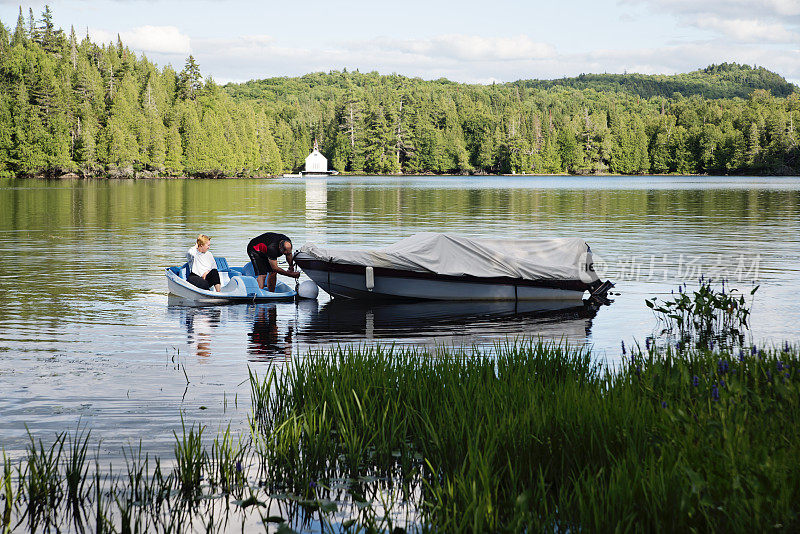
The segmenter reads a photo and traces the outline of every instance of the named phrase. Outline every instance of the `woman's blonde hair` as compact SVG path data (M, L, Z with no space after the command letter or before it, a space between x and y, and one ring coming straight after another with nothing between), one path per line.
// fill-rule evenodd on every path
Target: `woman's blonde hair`
M211 238L208 236L204 234L200 234L201 235L198 235L196 242L198 247L202 245L210 242Z

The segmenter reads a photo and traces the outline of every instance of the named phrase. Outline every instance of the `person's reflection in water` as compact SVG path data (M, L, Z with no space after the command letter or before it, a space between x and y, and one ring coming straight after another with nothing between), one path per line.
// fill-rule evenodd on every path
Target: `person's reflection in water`
M186 316L186 325L189 344L201 363L212 356L211 347L212 331L220 322L221 312L219 308L215 307L211 308L188 308Z
M249 334L250 340L248 351L254 361L265 361L278 359L282 357L287 360L291 357L291 347L293 335L293 329L291 325L287 326L286 334L281 340L277 317L277 308L275 304L256 304L254 313L253 331Z

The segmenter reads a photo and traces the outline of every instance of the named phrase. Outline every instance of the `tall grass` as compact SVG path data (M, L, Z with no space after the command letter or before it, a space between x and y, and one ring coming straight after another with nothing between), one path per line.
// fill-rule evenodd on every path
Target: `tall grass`
M254 527L287 530L391 531L397 527L423 531L659 531L794 532L800 530L800 390L800 351L793 346L740 350L680 349L653 345L624 355L623 365L611 371L594 359L588 349L534 339L519 339L497 345L493 351L439 348L434 351L380 346L339 348L313 353L282 368L271 368L262 378L251 372L252 407L248 432L239 435L226 428L209 441L204 426L182 425L169 466L133 447L125 451L125 469L116 475L87 460L89 432L61 435L50 446L31 440L26 456L15 462L4 455L0 491L2 530L128 532L226 531Z
M627 358L623 368L612 372L593 361L587 350L532 339L499 345L495 359L478 352L434 355L412 349L344 348L317 353L288 368L272 385L271 406L255 406L255 413L263 413L271 440L289 472L300 482L309 471L323 478L333 472L354 476L370 474L402 482L408 490L422 483L418 503L423 523L442 531L551 530L604 530L608 529L753 531L767 529L798 530L800 454L799 352L789 348L753 354L699 351L677 354L670 349L641 351Z

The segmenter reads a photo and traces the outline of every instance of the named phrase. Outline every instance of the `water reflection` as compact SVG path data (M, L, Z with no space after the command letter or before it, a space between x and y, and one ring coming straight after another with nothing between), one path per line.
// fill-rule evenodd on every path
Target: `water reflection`
M248 346L248 353L251 361L266 361L282 358L288 361L292 353L293 325L288 323L284 329L279 329L277 304L272 303L248 305L248 315L252 315L252 330L248 334L249 341Z
M252 359L279 361L308 354L309 348L345 343L474 344L490 348L493 342L528 334L592 344L596 357L612 362L619 358L620 338L643 340L655 328L652 314L643 299L668 294L681 280L679 262L695 261L698 274L719 265L735 271L740 253L759 261L758 291L752 317L754 339L797 342L800 310L793 297L800 289L796 259L800 256L800 178L699 177L344 177L321 179L116 181L112 180L49 181L0 179L0 338L0 423L0 448L25 450L28 430L43 438L74 427L80 416L106 444L145 435L171 453L174 428L180 428L179 410L194 410L205 425L234 416L223 399L247 394L246 376ZM195 308L168 301L163 267L183 262L183 253L200 230L214 237L214 252L236 266L246 263L245 246L254 235L273 229L284 231L298 246L311 241L339 247L379 247L420 231L442 231L477 237L581 236L612 269L627 276L610 276L618 285L614 305L591 317L566 310L552 314L514 310L437 309L372 306L329 301L248 305ZM648 272L633 273L633 259L644 261ZM658 276L647 276L654 254ZM136 262L124 249L135 242ZM192 383L185 394L185 375Z
M307 344L351 338L356 340L375 341L385 338L397 340L418 338L422 335L442 341L466 344L489 337L498 339L523 334L562 338L581 343L585 343L597 310L574 302L552 301L526 302L450 302L444 301L373 303L335 298L321 306L317 313L303 325L300 335Z
M246 345L249 361L286 361L293 355L306 355L309 348L346 343L369 343L383 340L394 343L454 344L459 345L484 344L524 334L586 343L598 310L574 302L552 301L530 302L397 302L373 303L343 299L336 299L325 302L306 300L296 303L257 303L198 307L180 298L170 297L167 313L177 318L185 327L188 344L200 360L211 357L213 339L218 333L227 339L238 331Z
M316 242L325 243L325 234L327 211L327 180L319 178L307 178L305 185L305 220L308 231L308 239L318 241Z

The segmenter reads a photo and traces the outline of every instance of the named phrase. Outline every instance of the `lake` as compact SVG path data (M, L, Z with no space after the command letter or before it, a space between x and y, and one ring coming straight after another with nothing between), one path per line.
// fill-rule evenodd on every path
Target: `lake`
M680 282L695 283L700 275L729 279L732 286L748 291L759 283L753 307L752 336L758 342L799 342L800 178L704 177L336 177L327 179L95 181L0 180L0 388L0 447L15 456L26 446L28 432L47 440L57 432L87 425L102 451L118 458L123 445L145 440L146 450L169 455L182 412L187 422L203 421L212 433L229 422L241 428L249 405L248 367L262 375L273 364L308 355L308 351L339 343L449 344L484 347L525 334L591 345L597 357L613 364L620 358L620 342L642 342L657 326L644 298L668 295ZM617 283L613 304L593 313L570 311L555 314L500 304L489 305L407 304L371 306L321 298L315 302L188 307L168 297L163 268L185 262L183 256L200 231L212 237L212 251L235 265L245 264L248 239L270 229L287 233L298 247L307 242L346 247L377 247L423 231L443 231L476 237L517 238L579 236L591 245L600 273Z

